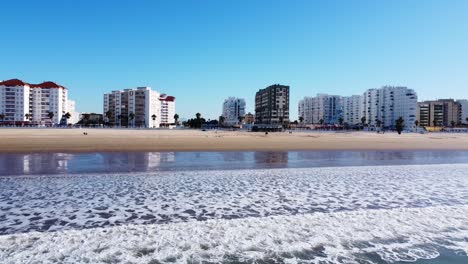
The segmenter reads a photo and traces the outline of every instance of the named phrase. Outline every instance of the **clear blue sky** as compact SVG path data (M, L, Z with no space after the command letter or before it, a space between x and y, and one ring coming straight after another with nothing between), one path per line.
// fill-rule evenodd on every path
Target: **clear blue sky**
M208 118L216 118L220 115L222 102L228 95L246 98L248 111L254 111L254 95L258 89L277 83L291 85L291 119L297 119L297 102L303 96L324 93L347 95L360 94L366 89L386 85L405 85L416 90L421 100L443 97L468 98L468 1L394 0L291 1L219 0L177 1L23 1L3 1L0 28L0 79L19 78L29 82L55 81L69 88L71 98L76 100L78 111L102 112L102 94L111 90L147 86L177 97L177 111L181 117L191 117L198 111Z

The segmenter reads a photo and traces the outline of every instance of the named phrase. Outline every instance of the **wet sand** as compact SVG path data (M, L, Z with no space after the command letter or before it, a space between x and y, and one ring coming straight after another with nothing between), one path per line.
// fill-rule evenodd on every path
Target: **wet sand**
M400 135L393 133L378 134L374 132L315 132L271 133L267 135L257 132L180 130L122 129L24 129L2 128L0 132L0 153L61 152L83 152L138 151L274 151L297 150L468 150L468 134L429 133L425 134L407 133Z

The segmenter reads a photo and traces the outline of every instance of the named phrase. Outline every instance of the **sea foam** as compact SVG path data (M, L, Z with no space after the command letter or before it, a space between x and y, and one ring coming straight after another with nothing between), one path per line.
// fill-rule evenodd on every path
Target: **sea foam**
M437 258L439 248L447 248L466 255L468 251L468 205L368 210L358 210L350 212L319 213L289 216L276 216L227 220L221 219L193 222L145 225L126 225L114 227L42 233L34 232L24 234L0 236L0 258L5 263L181 263L215 263L224 262L248 263L255 262L278 263L378 263L377 261L391 262L400 260L413 261L422 258Z

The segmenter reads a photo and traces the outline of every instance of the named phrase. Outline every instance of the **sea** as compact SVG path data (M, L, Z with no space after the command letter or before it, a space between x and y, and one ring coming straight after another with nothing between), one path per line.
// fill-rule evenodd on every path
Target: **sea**
M272 152L137 152L0 154L0 263L322 263L468 263L468 151L276 151Z

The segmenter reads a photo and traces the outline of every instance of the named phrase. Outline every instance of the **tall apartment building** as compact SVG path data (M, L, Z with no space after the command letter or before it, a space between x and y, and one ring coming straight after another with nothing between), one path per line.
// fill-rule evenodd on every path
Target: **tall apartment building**
M342 98L343 112L343 117L344 123L348 124L349 125L357 125L361 123L361 119L363 110L363 96L359 95L351 95L353 96L344 97Z
M407 129L413 127L417 117L417 95L414 90L403 87L385 86L378 89L368 89L363 95L362 111L361 116L366 118L366 123L370 126L376 126L379 119L383 127L394 128L397 120L401 116L405 122L405 126Z
M441 100L419 102L417 109L417 118L420 126L450 126L453 124L457 124L461 123L461 119L460 110L461 107L459 103L452 99L439 99Z
M239 123L239 116L244 117L245 115L245 108L246 104L244 99L240 98L232 97L228 97L230 98L225 99L223 103L222 111L222 115L224 118L224 125L226 125L230 126L235 125Z
M48 81L38 84L30 84L17 79L14 79L0 82L0 113L5 115L4 121L10 122L21 121L29 121L34 124L44 124L48 123L59 124L62 117L68 110L68 92L66 88L53 82ZM53 117L50 119L50 113L53 113Z
M159 98L160 103L161 105L160 122L160 126L163 127L171 127L175 125L175 121L174 117L176 113L175 110L175 97L173 96L169 96L165 94L161 94Z
M70 113L71 117L70 118L67 122L70 124L75 124L79 122L80 118L80 113L76 111L76 102L73 100L68 100L67 103L67 112Z
M256 93L255 102L255 109L256 123L261 124L281 124L289 121L289 86L275 84L263 89L261 89Z
M320 124L322 120L324 124L335 124L339 122L339 118L342 117L343 111L342 96L323 94L318 94L314 97L305 97L299 101L299 116L303 118L303 124Z
M462 100L457 100L457 104L458 103L460 108L459 113L459 122L462 124L468 124L468 100L464 99L460 99Z
M161 110L160 93L151 89L150 87L140 87L133 89L126 89L122 91L117 90L107 94L104 94L104 116L106 121L111 125L134 127L159 127L161 120Z

